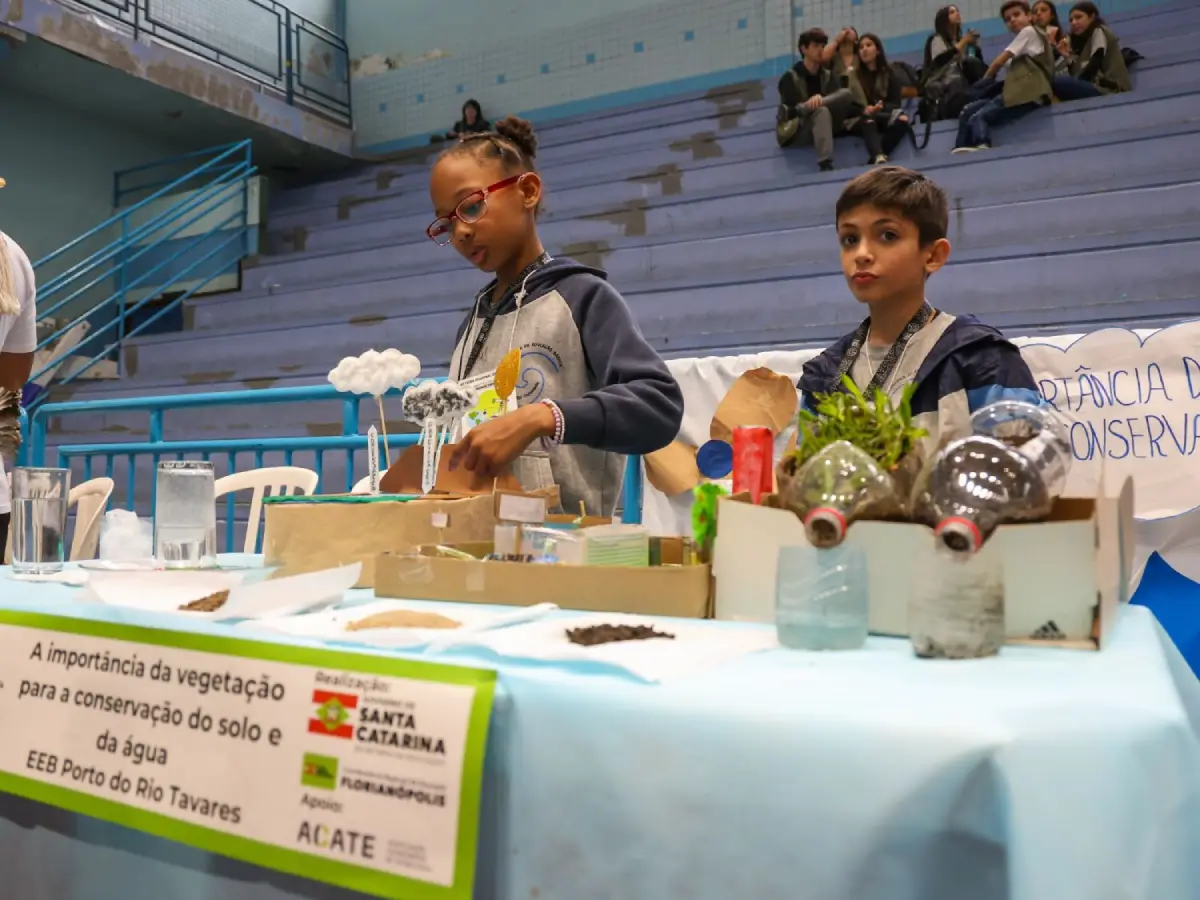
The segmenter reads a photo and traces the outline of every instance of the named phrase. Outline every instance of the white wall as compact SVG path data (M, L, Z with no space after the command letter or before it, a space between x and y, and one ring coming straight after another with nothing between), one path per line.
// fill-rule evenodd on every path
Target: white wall
M112 174L117 170L174 156L181 148L163 141L153 140L35 95L0 90L0 122L4 130L0 143L0 173L9 185L0 192L0 229L19 242L34 262L112 216Z

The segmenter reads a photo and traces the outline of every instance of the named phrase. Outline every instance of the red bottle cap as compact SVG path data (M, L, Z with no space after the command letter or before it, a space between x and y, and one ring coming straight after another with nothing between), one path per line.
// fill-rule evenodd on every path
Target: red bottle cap
M935 529L935 535L941 542L945 549L955 554L968 555L975 553L981 548L984 541L982 533L974 523L964 517L948 517L940 522Z
M846 519L838 510L831 508L814 508L805 516L804 525L809 542L815 547L822 548L828 548L836 546L842 542L846 533L847 525Z

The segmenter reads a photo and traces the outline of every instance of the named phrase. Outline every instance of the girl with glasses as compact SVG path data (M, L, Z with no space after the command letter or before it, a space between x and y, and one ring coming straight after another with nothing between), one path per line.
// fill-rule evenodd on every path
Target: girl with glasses
M534 166L537 142L530 123L511 116L497 123L494 131L468 136L440 156L431 172L431 197L437 218L426 231L432 242L452 248L493 279L476 297L469 315L459 330L448 374L485 394L497 365L512 348L521 350L520 375L514 395L518 408L470 429L452 452L450 465L493 477L510 465L526 490L558 484L564 508L574 510L584 501L590 514L611 515L621 487L624 454L647 454L667 446L677 436L683 413L682 393L671 373L641 333L625 300L607 281L605 272L566 258L550 258L539 237L536 222L544 185Z

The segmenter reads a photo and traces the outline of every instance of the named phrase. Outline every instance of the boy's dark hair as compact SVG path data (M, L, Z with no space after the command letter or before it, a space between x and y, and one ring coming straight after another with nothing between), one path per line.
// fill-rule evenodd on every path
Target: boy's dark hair
M1031 14L1031 8L1027 0L1006 0L1001 7L1000 12L1001 20L1005 17L1009 9L1014 8L1019 8L1027 14Z
M802 32L798 40L798 48L802 53L809 44L818 43L824 45L828 44L828 36L825 31L819 28L813 28Z
M446 150L443 155L471 153L482 159L499 159L507 172L536 172L535 161L538 143L532 124L525 120L514 116L508 116L495 123L494 130L463 135L459 142Z
M917 226L921 245L926 246L947 236L948 224L948 207L946 195L940 187L921 173L896 166L885 166L876 168L851 180L844 189L836 204L836 216L838 220L858 207L869 205L895 212Z

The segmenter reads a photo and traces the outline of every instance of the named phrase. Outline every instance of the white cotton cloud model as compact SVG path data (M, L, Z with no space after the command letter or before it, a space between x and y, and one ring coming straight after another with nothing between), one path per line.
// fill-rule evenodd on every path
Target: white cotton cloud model
M344 357L334 369L329 372L328 381L340 392L364 395L381 396L389 390L402 388L418 376L421 366L418 358L393 348L382 351L369 350L357 357Z

